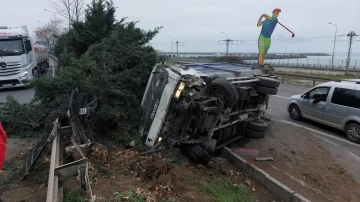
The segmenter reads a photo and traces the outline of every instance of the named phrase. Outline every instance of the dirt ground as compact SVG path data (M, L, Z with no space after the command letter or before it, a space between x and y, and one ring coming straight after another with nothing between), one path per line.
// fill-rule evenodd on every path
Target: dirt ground
M129 193L129 191L133 191L142 195L149 199L161 199L165 201L182 201L191 202L212 201L212 197L201 192L199 188L200 182L210 182L220 177L232 179L235 187L243 183L250 191L254 201L265 202L276 202L280 200L269 192L261 185L251 180L247 175L240 172L231 164L226 160L216 156L211 163L207 166L194 165L181 155L175 161L163 157L160 152L152 155L144 155L136 156L138 153L115 146L111 148L95 144L88 155L90 161L89 174L93 194L97 197L98 201L120 201L119 195ZM4 172L0 177L0 197L7 202L34 202L45 201L46 195L50 151L46 152L38 161L35 168L25 180L21 180L24 174L24 169L25 155L27 150L36 145L36 140L24 139L15 139L9 138L7 151L6 164ZM65 186L78 187L79 183L75 177L66 182ZM12 179L8 183L7 179Z
M44 198L46 198L46 185L48 174L47 170L43 171L43 167L47 165L44 158L40 159L37 167L33 171L29 177L25 180L21 180L25 173L25 169L24 167L26 152L30 149L36 146L38 139L28 139L8 138L7 142L7 146L6 159L3 172L0 176L0 197L6 202L35 202L44 201Z
M360 187L356 182L351 175L346 172L340 165L336 164L333 158L311 135L307 135L308 131L304 129L296 128L290 125L277 121L273 121L268 131L269 131L265 139L252 139L242 143L246 148L256 149L260 150L259 157L273 157L275 161L256 162L254 156L246 156L244 158L267 172L278 180L309 199L316 202L329 201L339 201L356 202L360 201L360 189L354 187Z

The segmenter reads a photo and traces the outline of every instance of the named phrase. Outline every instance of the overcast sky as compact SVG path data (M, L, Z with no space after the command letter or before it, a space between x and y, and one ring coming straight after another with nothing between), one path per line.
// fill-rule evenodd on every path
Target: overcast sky
M286 52L332 52L333 46L333 37L335 33L335 27L327 23L332 22L338 26L338 35L346 34L351 31L356 31L360 36L360 0L347 0L343 1L337 0L260 0L256 1L226 0L222 1L216 0L118 0L113 0L117 8L116 18L128 17L128 20L141 21L137 24L142 28L148 30L160 26L164 27L151 43L156 49L164 51L172 51L171 38L175 41L184 42L179 47L179 51L212 51L216 52L225 50L225 45L219 44L219 40L224 40L226 36L220 32L226 32L228 38L236 40L230 47L230 52L257 52L257 39L261 28L256 26L258 18L264 13L271 15L274 8L278 8L282 10L279 17L279 21L290 29L297 35L291 40L291 34L278 24L272 36L271 52L284 52L286 47ZM44 11L44 8L52 9L42 2L49 0L1 0L2 16L0 20L1 25L14 24L12 25L26 24L32 32L38 26L54 17L54 14ZM345 37L340 41L336 43L336 52L347 52L348 44ZM360 52L360 41L353 44L353 52ZM173 50L176 51L176 45Z

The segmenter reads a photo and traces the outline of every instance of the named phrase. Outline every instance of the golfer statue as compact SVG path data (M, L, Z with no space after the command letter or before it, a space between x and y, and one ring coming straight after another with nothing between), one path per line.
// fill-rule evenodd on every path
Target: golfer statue
M257 25L258 27L262 26L262 29L260 35L258 39L258 46L259 50L258 61L258 65L262 67L264 64L265 55L266 55L270 47L271 43L271 36L278 22L277 16L278 17L281 10L277 8L273 10L273 14L271 18L268 14L262 14L258 21ZM262 21L262 19L264 16L266 20Z

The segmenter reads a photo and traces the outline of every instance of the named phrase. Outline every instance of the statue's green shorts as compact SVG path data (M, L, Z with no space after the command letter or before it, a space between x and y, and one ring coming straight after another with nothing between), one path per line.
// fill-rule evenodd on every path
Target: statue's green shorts
M268 51L270 47L271 43L271 38L265 37L264 35L260 34L258 41L258 44L259 52L266 54L267 54Z

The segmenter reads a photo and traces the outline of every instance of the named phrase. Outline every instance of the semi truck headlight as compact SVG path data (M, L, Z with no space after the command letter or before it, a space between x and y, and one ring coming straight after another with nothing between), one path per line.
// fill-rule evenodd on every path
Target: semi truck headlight
M184 82L180 82L180 83L175 93L174 97L177 99L180 97L182 92L185 88L185 83Z
M26 71L27 72L23 72L20 77L21 78L23 78L28 76L28 72Z

